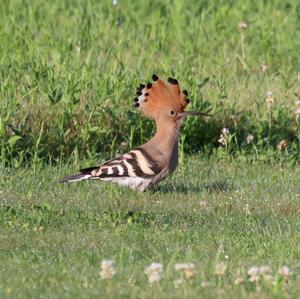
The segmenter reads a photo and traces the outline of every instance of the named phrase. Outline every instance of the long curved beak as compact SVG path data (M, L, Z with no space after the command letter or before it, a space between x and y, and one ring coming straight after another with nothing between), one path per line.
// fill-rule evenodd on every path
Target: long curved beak
M211 114L204 112L189 111L185 111L181 113L180 112L179 117L192 116L212 116Z

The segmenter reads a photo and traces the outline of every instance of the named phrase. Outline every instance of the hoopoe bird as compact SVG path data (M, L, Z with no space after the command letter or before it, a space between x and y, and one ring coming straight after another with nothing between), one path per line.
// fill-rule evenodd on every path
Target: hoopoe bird
M116 158L108 161L99 166L83 169L77 174L65 177L60 180L61 183L85 180L98 180L115 183L119 185L128 187L142 192L146 189L161 181L171 174L176 168L178 164L178 147L179 131L183 121L186 116L208 116L209 114L202 112L198 112L184 111L189 102L187 90L181 91L177 80L169 77L167 85L154 74L152 77L154 83L140 84L137 90L137 97L134 99L136 107L147 117L155 120L156 126L156 133L149 141L135 149Z

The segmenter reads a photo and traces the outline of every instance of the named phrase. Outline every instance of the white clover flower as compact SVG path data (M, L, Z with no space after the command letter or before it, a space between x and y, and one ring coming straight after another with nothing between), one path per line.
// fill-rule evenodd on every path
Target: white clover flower
M242 21L240 23L239 21L238 27L239 29L244 30L248 28L248 24L246 22Z
M249 280L254 283L258 283L260 278L260 268L256 266L251 267L248 271L249 272L247 272L250 277Z
M254 136L250 134L248 134L245 139L247 144L249 144L254 140Z
M206 288L209 287L209 282L206 281L202 281L200 284L200 285L202 288Z
M111 260L103 260L101 263L101 272L99 274L102 280L103 279L109 279L113 277L116 273L116 271L114 267L114 262Z
M279 151L282 151L288 147L288 142L289 144L288 140L284 139L280 141L277 145L278 146L276 146Z
M271 91L267 91L265 99L266 104L269 106L274 103L274 99L273 94Z
M203 200L201 200L200 199L199 204L201 210L205 210L207 207L207 201Z
M297 115L300 114L300 109L298 109L293 112Z
M219 143L223 145L227 145L228 141L228 134L230 133L228 128L224 128L226 127L222 128L221 132L220 137L218 140Z
M44 230L44 227L42 226L36 226L32 229L36 232L40 232Z
M224 127L225 128L222 128L221 132L224 136L225 135L229 134L229 129Z
M218 140L219 143L223 145L226 145L227 144L227 140L221 135L219 139Z
M251 215L251 209L249 204L247 203L245 206L244 210L246 215L247 216Z
M249 276L258 275L260 274L260 268L256 266L252 266L248 271L249 272L247 272Z
M184 280L182 279L176 279L173 283L175 288L179 288L182 283L183 285Z
M262 72L266 73L269 69L269 65L265 63L261 63L263 64L261 66Z
M162 277L163 271L163 265L160 263L152 263L145 269L145 273L148 277L148 280L150 284L152 284L160 281Z
M215 275L221 277L222 275L223 277L226 271L227 267L227 265L223 262L219 262L221 263L216 264L215 269Z
M175 270L178 271L183 271L184 275L186 279L190 279L194 277L196 274L195 269L195 265L192 263L177 263L175 266Z
M289 267L285 266L281 267L278 271L278 274L283 277L284 277L287 281L289 277L292 276L293 273L292 272Z
M239 285L243 283L244 283L244 278L240 276L239 276L235 279L234 284Z
M117 5L118 4L118 0L112 0L112 5Z
M260 278L260 276L258 275L252 275L254 276L250 276L249 280L251 281L249 282L255 283L255 284L259 282Z

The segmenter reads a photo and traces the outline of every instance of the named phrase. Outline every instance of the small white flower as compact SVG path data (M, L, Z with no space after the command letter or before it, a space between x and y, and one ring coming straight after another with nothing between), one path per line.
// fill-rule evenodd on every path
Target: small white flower
M247 272L249 276L258 275L260 274L260 268L256 266L252 266L248 271L249 272Z
M266 73L269 69L269 68L268 64L264 63L261 65L262 72Z
M36 232L40 232L43 231L44 227L42 226L36 226L36 228L35 226L33 230Z
M279 151L282 151L287 148L289 143L288 140L284 139L280 141L277 145L278 146L276 146Z
M246 137L246 139L245 139L247 144L249 144L254 140L254 136L250 134L249 133Z
M239 29L244 30L248 28L248 24L242 21L243 22L239 22L238 27Z
M175 288L179 288L182 283L183 285L184 280L182 279L176 279L173 283Z
M227 140L221 135L219 139L218 140L219 143L223 145L226 145L227 144Z
M260 279L260 276L258 275L252 275L254 276L250 276L250 279L249 277L250 282L254 283L258 283Z
M248 271L249 272L247 272L250 277L249 280L254 283L258 283L260 278L260 268L256 266L251 267Z
M209 282L206 281L202 281L200 284L200 285L202 288L206 288L209 287Z
M221 132L224 136L225 135L229 134L229 129L224 127L225 128L222 128Z
M244 210L246 215L247 215L247 216L251 214L251 209L249 204L247 203L245 206Z
M177 263L175 266L175 270L178 271L183 271L186 279L190 279L194 277L196 274L195 269L195 265L192 263Z
M300 115L300 109L297 109L297 111L296 109L294 113L298 115L299 113Z
M299 99L295 101L296 106L297 105L300 105L300 99Z
M221 131L220 138L218 140L219 143L223 145L227 145L228 141L228 136L227 136L229 133L229 129L224 127L224 129L223 127Z
M273 94L271 91L267 91L265 99L267 105L270 106L274 103L274 99Z
M146 275L148 276L148 280L150 284L152 284L160 281L162 277L163 269L163 265L160 263L151 263L145 270Z
M121 142L120 146L123 147L127 147L128 145L128 143L124 141L122 142Z
M118 0L112 0L112 5L117 5L118 4Z
M202 200L199 201L200 210L203 210L204 211L208 209L208 205L207 201L202 199Z
M223 262L219 262L221 263L216 264L215 269L215 275L221 277L222 275L223 277L227 268L227 265Z
M101 272L99 273L101 277L101 279L109 279L113 277L116 273L116 270L114 268L114 262L111 260L103 260L101 263Z
M175 267L175 271L180 271L184 270L188 267L189 263L177 263L176 265L175 263L174 269Z
M289 267L285 266L281 267L278 271L278 274L283 277L287 280L288 280L288 279L292 274L292 272Z
M243 283L244 283L244 278L240 276L236 278L234 282L234 284L239 285Z

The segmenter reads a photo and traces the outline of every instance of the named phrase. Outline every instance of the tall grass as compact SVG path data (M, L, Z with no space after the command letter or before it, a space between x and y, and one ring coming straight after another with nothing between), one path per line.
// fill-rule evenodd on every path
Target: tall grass
M300 96L299 50L300 46L300 9L297 1L214 1L162 1L120 1L114 6L111 1L40 1L2 0L0 7L0 130L1 160L3 164L18 167L27 163L65 161L71 158L92 157L97 153L111 155L143 142L153 133L154 128L152 123L141 118L133 108L132 101L136 84L150 80L152 72L162 77L175 76L191 95L192 109L212 110L213 119L189 119L182 129L182 149L187 152L205 150L210 153L220 146L218 140L221 128L228 127L233 140L227 149L231 154L249 152L262 154L275 147L282 140L288 140L288 147L283 151L296 158L299 154L300 125L296 114L297 106L295 102ZM245 139L249 133L255 137L251 144L246 144ZM266 100L267 92L272 92L273 102L268 104ZM239 22L245 22L248 27L243 29Z

